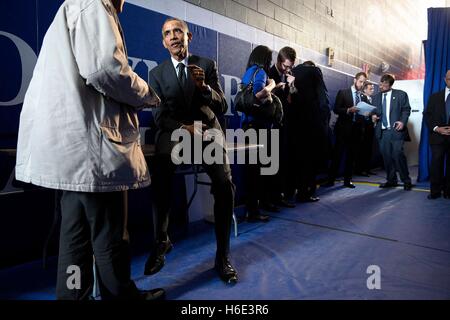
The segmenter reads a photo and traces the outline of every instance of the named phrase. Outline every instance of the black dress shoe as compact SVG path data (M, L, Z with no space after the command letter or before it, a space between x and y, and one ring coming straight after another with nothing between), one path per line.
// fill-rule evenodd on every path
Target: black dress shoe
M430 194L426 197L429 199L432 200L442 197L441 196L440 192L439 194Z
M352 189L357 187L351 182L346 182L342 185L344 185L344 187L350 188Z
M250 222L268 222L269 220L269 216L261 214L259 211L255 211L257 212L248 212L247 217L247 221Z
M308 197L297 197L297 201L302 202L316 202L320 200L320 198L315 196L312 196Z
M296 206L295 204L291 203L288 201L284 199L281 200L276 202L275 205L279 207L290 208L295 208Z
M166 296L165 291L161 288L155 288L157 289L145 290L140 292L140 299L148 301L151 300L164 300Z
M412 189L412 184L410 183L405 183L404 186L404 190L407 191L411 191Z
M215 263L215 268L218 273L220 278L226 283L236 283L238 280L237 272L232 265L227 257L223 258L216 258Z
M260 206L261 209L270 212L275 212L273 213L280 212L280 209L278 207L271 203L261 203Z
M165 263L165 254L169 253L172 250L173 246L169 238L165 241L158 242L156 246L156 250L152 250L146 262L144 271L144 275L153 275L161 270Z
M385 183L380 184L379 187L380 188L394 188L398 186L398 183L385 182Z

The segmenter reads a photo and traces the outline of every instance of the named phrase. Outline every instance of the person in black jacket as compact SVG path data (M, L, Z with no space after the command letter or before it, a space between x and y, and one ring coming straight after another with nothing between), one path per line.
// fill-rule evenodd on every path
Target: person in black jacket
M360 143L362 135L361 134L364 117L357 114L358 110L356 106L361 100L361 93L364 83L367 79L367 74L363 72L358 72L353 79L353 86L347 89L343 89L338 92L335 103L334 110L338 117L335 127L336 142L334 147L331 165L329 171L328 182L322 186L326 187L333 186L338 172L341 159L346 151L346 159L344 171L344 186L350 188L356 188L351 180L354 166L355 155L357 148Z
M172 179L176 166L171 160L172 149L176 144L171 138L172 133L178 129L187 130L192 136L203 134L202 130L194 125L194 121L201 121L208 128L222 130L216 116L225 113L227 106L225 97L219 82L216 63L212 60L194 55L189 55L188 45L192 38L187 25L185 21L175 18L169 18L164 23L162 28L163 44L170 54L170 59L166 60L150 71L149 81L161 99L160 107L155 109L154 118L158 130L156 134L156 155L153 160L154 171L153 175L154 207L155 242L145 266L144 274L149 275L156 273L165 265L165 254L171 250L172 246L167 233L169 220L170 202L170 196L172 188ZM215 199L214 207L215 229L217 246L215 263L215 267L221 279L227 282L237 282L237 273L229 259L229 241L232 216L234 208L234 186L231 175L231 170L224 151L224 160L222 164L201 164L212 181L211 192Z
M279 97L283 107L283 119L281 125L274 126L275 129L279 129L280 137L280 165L278 173L272 177L272 196L273 204L278 207L283 207L292 208L296 205L289 201L288 189L287 182L291 175L288 165L290 156L293 156L293 150L289 150L288 143L287 129L289 125L289 121L292 120L291 113L290 92L294 84L295 77L291 74L296 58L296 51L290 47L283 47L279 52L277 58L277 62L270 68L268 76L275 81L277 87L271 92Z
M292 116L288 120L288 125L290 144L290 149L295 151L291 168L292 176L295 177L294 183L294 187L297 191L296 200L300 202L316 202L320 200L316 195L316 178L322 163L326 162L328 158L329 148L329 131L330 109L328 95L321 70L311 61L307 61L302 64L294 68L292 72L295 78L294 84L297 91L292 94L292 103L291 112Z
M429 99L426 110L424 112L424 118L429 130L429 140L432 156L430 167L430 193L427 199L435 199L441 197L442 191L445 198L450 199L450 70L448 70L445 77L446 88L432 95ZM444 161L446 162L445 173L444 172Z
M356 174L362 176L368 177L374 174L370 171L371 167L371 163L373 146L374 136L374 124L372 120L371 115L364 115L364 118L362 126L362 138L358 147L357 157L356 164ZM370 82L366 81L363 86L363 91L361 95L361 101L372 104L372 97L374 94L374 84Z

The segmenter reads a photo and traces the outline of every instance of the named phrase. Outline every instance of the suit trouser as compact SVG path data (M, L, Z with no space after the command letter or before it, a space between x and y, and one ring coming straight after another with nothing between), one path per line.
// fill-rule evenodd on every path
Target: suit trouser
M139 293L134 283L130 278L130 260L129 244L123 240L124 222L122 192L90 193L64 191L61 200L61 226L56 293L57 299L72 300L88 299L92 291L93 285L93 255L98 276L99 286L102 299L128 299L137 298ZM80 288L70 289L67 283L72 283L71 276L76 274L70 272L70 266L78 266L80 271Z
M317 166L321 159L318 159L319 152L316 143L318 143L316 139L313 140L311 136L307 138L307 133L305 133L300 135L298 145L296 151L297 172L296 173L296 187L298 192L297 195L300 198L306 198L310 197L315 196L316 188L316 184Z
M372 122L365 120L363 126L362 135L363 137L358 149L357 156L356 167L357 171L362 172L369 172L371 168L372 153L374 137L374 126Z
M229 246L232 217L234 209L234 198L235 188L232 182L230 166L222 164L213 164L209 165L203 164L202 166L210 178L212 183L211 192L214 197L214 207L215 229L218 256L226 256L229 252ZM154 194L153 209L153 219L155 231L155 244L160 241L165 241L168 236L169 215L170 209L172 185L173 176L176 168L171 159L170 155L164 154L157 154L153 160L153 168L152 185Z
M450 137L443 142L444 143L438 144L434 144L430 145L432 154L430 170L430 180L431 194L440 194L443 190L445 194L450 195ZM445 168L445 172L444 169L444 163L446 163Z
M396 171L398 171L401 179L403 183L411 183L411 180L409 174L406 157L404 153L404 140L394 137L395 133L393 129L387 130L382 130L381 137L379 140L380 151L382 155L387 176L387 182L392 183L397 183L397 176Z
M339 169L340 163L343 156L344 152L346 152L346 157L344 169L344 181L351 181L356 156L357 148L360 142L361 136L361 123L352 123L351 131L347 133L343 128L337 128L336 137L336 142L333 151L332 159L329 172L329 180L334 181L337 176Z
M286 126L282 126L273 128L279 130L279 171L267 182L273 184L273 190L271 194L271 201L276 202L282 201L282 195L286 196L289 192L288 183L288 177L292 174L289 170L289 156L288 140L287 136L288 134ZM269 136L269 141L271 141L270 138Z

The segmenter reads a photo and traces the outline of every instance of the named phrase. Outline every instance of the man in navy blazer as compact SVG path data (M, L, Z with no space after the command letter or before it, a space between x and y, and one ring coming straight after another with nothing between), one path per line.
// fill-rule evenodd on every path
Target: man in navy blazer
M375 135L378 140L387 176L387 182L380 184L380 188L389 188L398 186L397 173L399 173L401 179L404 184L404 190L409 191L412 189L412 184L408 169L406 157L404 153L404 142L407 137L407 124L411 111L409 100L407 93L401 90L392 89L395 79L391 74L385 74L381 77L380 86L380 91L373 99L373 104L377 109L373 119L377 121L375 128Z
M424 112L424 118L429 130L429 142L431 149L432 157L430 167L430 193L427 199L435 199L441 197L442 191L446 199L450 198L450 70L448 70L445 77L446 88L432 95L429 99L426 110ZM444 164L445 158L447 158L445 172L444 176Z
M353 84L350 88L339 90L336 96L334 111L338 116L335 126L336 143L333 149L333 153L328 175L328 182L322 186L327 187L333 186L339 169L341 160L346 151L344 173L344 186L348 188L355 188L355 185L351 182L355 161L357 148L361 141L362 137L362 128L364 117L358 114L359 110L356 105L361 101L361 93L364 83L367 79L367 74L363 72L358 72L353 79Z
M149 275L156 273L165 265L165 255L173 248L168 236L168 229L172 184L172 179L176 166L171 159L171 152L177 142L171 140L172 133L178 129L185 129L193 136L203 136L203 129L213 129L222 130L217 117L224 114L227 109L227 104L218 79L218 74L215 62L209 59L189 54L188 47L192 37L187 24L182 20L175 18L168 18L164 23L162 29L163 44L170 54L170 58L151 70L149 81L161 99L160 107L155 108L154 117L157 128L156 139L156 154L151 164L154 168L152 177L154 194L154 210L155 242L145 266L144 274ZM231 176L231 171L225 149L223 163L202 164L212 183L211 192L214 197L214 207L215 229L217 247L215 265L220 277L226 282L237 282L237 273L229 261L229 241L232 216L234 208L234 192L235 188ZM201 121L204 127L199 129L194 125L194 121Z

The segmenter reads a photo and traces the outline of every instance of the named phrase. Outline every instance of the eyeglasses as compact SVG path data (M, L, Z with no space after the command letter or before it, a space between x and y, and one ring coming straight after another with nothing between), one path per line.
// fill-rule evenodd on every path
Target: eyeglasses
M283 68L287 70L291 70L292 68L292 66L289 66L283 63L281 64Z

